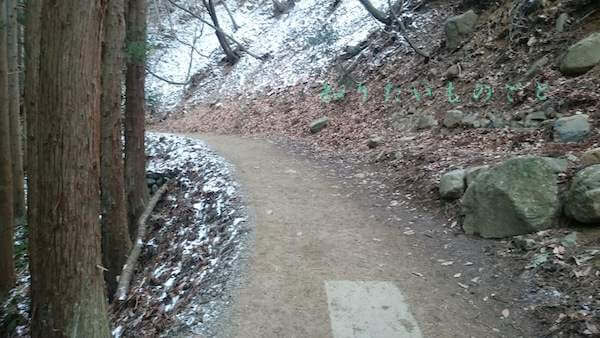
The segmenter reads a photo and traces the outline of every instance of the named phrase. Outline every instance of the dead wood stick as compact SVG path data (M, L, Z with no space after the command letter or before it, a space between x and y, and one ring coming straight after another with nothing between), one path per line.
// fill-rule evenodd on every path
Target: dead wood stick
M115 297L119 301L123 301L126 299L129 287L137 261L141 253L147 227L146 222L151 213L163 194L167 191L169 183L168 180L152 197L149 201L144 211L138 220L138 228L136 241L127 260L125 265L123 267L119 280L117 291Z

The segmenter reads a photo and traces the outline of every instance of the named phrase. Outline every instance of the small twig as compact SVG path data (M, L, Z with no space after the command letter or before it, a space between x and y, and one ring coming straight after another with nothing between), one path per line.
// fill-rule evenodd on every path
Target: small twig
M138 220L138 232L136 241L127 260L125 265L123 267L121 274L119 278L119 282L115 297L119 301L123 301L126 299L129 287L137 261L141 253L147 227L146 222L151 213L163 194L167 191L169 184L168 180L152 197L149 201L144 211Z

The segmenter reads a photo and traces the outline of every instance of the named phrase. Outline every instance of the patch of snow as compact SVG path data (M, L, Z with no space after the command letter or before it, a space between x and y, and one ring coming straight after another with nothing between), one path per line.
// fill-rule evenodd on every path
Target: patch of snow
M216 9L223 30L232 35L253 53L260 55L270 54L270 58L263 62L243 53L239 61L231 67L222 65L223 54L213 29L177 8L167 16L165 8L159 9L162 21L151 18L149 22L149 40L159 48L155 48L148 61L153 72L176 82L184 82L194 73L200 78L187 99L190 104L209 101L219 97L250 95L259 91L288 87L316 77L329 67L344 47L356 45L365 40L370 33L381 28L381 24L371 17L359 1L342 1L334 12L330 13L330 3L317 0L299 0L288 13L274 17L271 2L248 0L240 7L230 2L229 6L236 21L240 28L234 32L232 23L223 6L217 4ZM170 109L181 101L187 88L183 86L170 84L149 75L147 83L148 91L158 96L165 109ZM418 28L428 20L423 16L415 16L409 26ZM373 5L383 10L387 8L387 0L372 0ZM194 7L194 2L187 0L178 0L178 5L187 8ZM154 7L154 16L158 13ZM404 43L400 38L398 43Z

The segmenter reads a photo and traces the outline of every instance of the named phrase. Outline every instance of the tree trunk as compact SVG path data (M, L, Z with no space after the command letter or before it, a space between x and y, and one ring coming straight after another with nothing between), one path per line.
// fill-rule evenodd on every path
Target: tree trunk
M127 30L126 37L129 53L127 62L126 79L125 137L125 179L128 208L128 217L129 233L132 241L136 238L136 228L137 220L143 211L149 195L145 177L146 165L146 160L144 140L145 132L145 74L146 22L147 9L145 0L129 0L126 15L126 21Z
M240 58L239 54L232 49L226 36L223 32L219 24L218 19L214 5L212 0L203 0L203 3L209 14L213 23L216 28L215 33L222 48L226 56L226 61L234 65Z
M35 144L36 134L35 127L37 124L38 108L39 68L39 58L41 1L37 0L30 0L26 2L25 15L25 54L24 106L27 129L26 154L25 159L26 161L28 184L27 209L28 219L32 219L33 215L38 214L36 209L39 204L39 196L36 185L31 183L37 181L37 161L35 155ZM30 273L34 274L33 267L30 263Z
M226 11L232 23L234 31L236 31L240 28L238 24L236 22L232 14L232 13L226 3L225 0L223 0L222 3L222 4Z
M10 118L10 129L13 181L13 194L14 212L16 217L20 218L25 215L25 208L24 185L23 162L22 136L20 118L20 97L18 48L18 34L19 26L17 18L18 14L18 0L9 0L8 12L9 16L8 29L8 45L7 50L8 60L8 70L9 74L8 78L9 88L8 87Z
M379 21L387 25L391 23L391 21L390 17L386 15L387 14L383 12L374 7L369 0L359 0L359 1L372 16Z
M105 274L109 299L110 302L117 289L117 277L126 261L132 246L129 233L125 194L125 184L123 154L122 156L121 96L123 53L125 27L124 18L124 0L109 0L104 23L104 40L102 52L101 149L101 190L102 212L102 239L103 261L104 267L108 270Z
M42 0L40 52L38 104L35 131L35 144L31 145L36 161L36 172L31 182L36 194L29 217L30 238L29 253L31 268L31 337L110 337L101 261L99 168L100 140L100 78L103 2L75 0Z
M9 106L8 93L8 65L6 56L7 54L7 16L6 5L7 0L0 0L0 298L1 300L15 284L15 276L13 255L14 237L13 239L14 229L13 191L11 157L10 130Z

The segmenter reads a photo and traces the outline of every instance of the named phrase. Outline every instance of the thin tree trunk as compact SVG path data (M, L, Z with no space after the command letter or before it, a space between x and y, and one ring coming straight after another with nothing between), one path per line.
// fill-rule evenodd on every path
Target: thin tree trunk
M232 14L225 1L226 0L222 0L222 4L226 11L232 23L234 31L236 31L240 28L238 24L236 22Z
M224 35L225 37L229 38L232 42L238 46L240 50L246 53L254 58L263 61L269 58L268 54L262 55L264 56L259 56L251 52L232 36L226 33L219 27L215 26L209 22L205 20L199 15L188 9L178 4L172 0L167 0L170 4L179 9L185 12L208 26Z
M29 250L31 268L31 337L110 337L107 308L101 264L101 237L99 219L100 205L99 176L100 132L100 76L103 3L99 1L61 0L42 0L40 49L38 105L35 145L30 145L35 155L37 173L32 176L32 184L38 197L34 199L29 218L30 237Z
M215 33L222 48L226 56L227 61L232 64L236 63L240 58L239 54L236 53L231 47L227 38L221 29L213 2L212 0L203 0L203 3L209 13L213 23L216 28Z
M19 82L20 76L19 71L18 48L18 4L17 0L9 0L8 12L9 16L8 29L8 46L7 51L8 61L8 68L9 74L8 78L9 88L10 131L11 145L13 181L13 200L15 217L20 218L25 216L24 179L23 168L23 159L22 138L20 118L20 87Z
M383 12L374 7L369 0L359 0L359 1L372 16L379 21L387 25L391 23L391 21L390 17L386 15L387 14Z
M0 298L1 300L15 284L15 276L13 254L14 239L13 238L14 230L13 189L11 159L10 128L8 90L8 67L6 55L7 51L7 14L6 10L7 0L0 0Z
M145 80L145 51L128 56L126 75L126 98L125 121L125 179L128 208L128 220L130 239L134 240L136 236L136 224L137 220L144 210L145 205L149 196L145 175L146 167L146 158L144 145L145 127L145 92L144 88ZM137 48L146 48L146 21L147 9L145 0L129 0L126 15L126 24L127 28L126 43Z
M117 277L126 261L132 245L129 235L126 202L125 196L124 165L122 153L121 98L123 51L125 33L124 12L124 0L109 0L104 23L104 41L102 53L101 150L101 184L102 218L102 243L104 267L108 270L105 274L109 299L111 301L117 287Z

